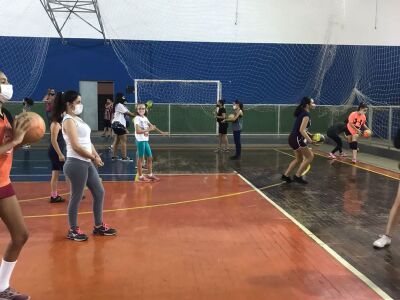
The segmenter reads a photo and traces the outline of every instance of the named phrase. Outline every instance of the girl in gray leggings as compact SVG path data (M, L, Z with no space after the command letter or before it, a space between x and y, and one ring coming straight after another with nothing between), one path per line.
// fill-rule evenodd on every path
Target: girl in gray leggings
M103 223L103 213L104 189L95 166L103 166L104 164L95 149L90 138L91 129L82 119L78 117L82 112L81 96L76 91L67 91L63 96L60 102L55 104L54 109L54 114L61 114L66 112L62 122L62 132L66 143L67 153L67 159L64 165L64 172L70 181L71 192L71 196L68 208L69 223L70 227L67 238L76 241L84 241L88 240L88 236L81 231L77 223L78 210L79 204L82 198L85 186L87 186L93 195L93 209L95 225L93 229L93 234L105 236L116 235L116 230Z

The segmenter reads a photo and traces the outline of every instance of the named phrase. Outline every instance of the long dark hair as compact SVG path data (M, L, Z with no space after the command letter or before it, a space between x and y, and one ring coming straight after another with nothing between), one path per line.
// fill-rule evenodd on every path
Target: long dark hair
M240 110L244 111L243 110L244 107L242 102L238 100L235 100L234 103L239 106Z
M305 109L307 105L311 104L311 102L312 98L308 97L303 97L300 103L296 108L294 112L294 116L297 117L299 116L301 112Z
M64 92L66 93L58 92L56 96L53 106L52 115L52 121L56 122L60 122L61 118L62 119L61 115L65 112L67 111L67 103L73 103L77 98L77 97L81 95L76 91L68 90L70 91Z
M361 111L360 110L368 108L367 104L363 102L361 102L358 107L357 110L357 111Z

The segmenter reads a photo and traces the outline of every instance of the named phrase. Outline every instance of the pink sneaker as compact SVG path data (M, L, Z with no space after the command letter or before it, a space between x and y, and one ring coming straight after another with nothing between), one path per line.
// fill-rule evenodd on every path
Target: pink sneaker
M152 181L146 177L148 176L142 176L140 177L139 177L137 182L142 183L148 183Z
M329 153L329 158L334 159L336 159L336 157L333 153Z
M356 159L352 159L352 163L354 164L358 162L357 161Z
M145 175L147 176L145 177L151 181L155 182L161 180L153 174L154 175Z

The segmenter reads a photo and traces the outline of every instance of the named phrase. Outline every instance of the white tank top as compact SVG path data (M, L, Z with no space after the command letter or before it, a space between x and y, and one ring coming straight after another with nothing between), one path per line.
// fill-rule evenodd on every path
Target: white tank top
M92 153L92 145L90 136L91 132L90 128L83 120L78 117L73 117L70 115L66 114L63 119L63 124L66 119L72 119L76 125L78 138L78 144L83 148L90 153ZM70 157L85 161L90 161L90 159L83 157L73 150L69 137L65 133L62 129L63 136L66 143L67 154L67 158Z

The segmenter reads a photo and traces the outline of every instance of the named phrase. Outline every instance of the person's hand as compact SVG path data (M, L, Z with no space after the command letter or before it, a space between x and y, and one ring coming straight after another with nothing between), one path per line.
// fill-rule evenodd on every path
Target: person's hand
M104 166L104 162L101 160L100 156L98 156L96 155L93 161L93 164L94 162L95 166L100 167Z
M226 123L226 119L225 119L220 122L222 123Z
M156 130L156 126L152 125L150 125L149 130L149 131L153 131Z
M62 153L60 156L59 154L59 161L61 162L65 162L65 157Z
M161 135L164 136L169 136L169 132L161 132Z
M15 117L15 119L13 123L13 142L17 145L21 144L26 133L29 130L30 120L25 112Z

